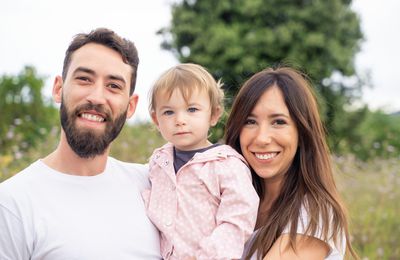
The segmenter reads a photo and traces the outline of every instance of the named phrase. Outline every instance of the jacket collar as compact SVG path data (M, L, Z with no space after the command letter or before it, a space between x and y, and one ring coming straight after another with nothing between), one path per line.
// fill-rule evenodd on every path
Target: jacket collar
M242 155L241 155L232 148L230 146L222 144L207 150L201 153L196 153L190 162L196 162L209 161L216 160L224 158L225 159L229 157L235 157L243 161L247 166L248 164ZM166 157L173 158L173 145L170 143L168 143L155 150L154 154L156 161L159 157L164 159Z

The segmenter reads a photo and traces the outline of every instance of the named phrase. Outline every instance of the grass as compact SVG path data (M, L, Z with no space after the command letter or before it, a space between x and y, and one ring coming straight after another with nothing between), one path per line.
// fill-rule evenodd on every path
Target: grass
M400 163L398 158L383 160L376 159L366 162L358 161L349 156L344 158L336 158L335 162L339 172L337 176L337 181L338 187L349 209L351 233L352 233L352 243L361 259L390 259L388 260L400 259L400 249L399 245L400 241L400 189Z

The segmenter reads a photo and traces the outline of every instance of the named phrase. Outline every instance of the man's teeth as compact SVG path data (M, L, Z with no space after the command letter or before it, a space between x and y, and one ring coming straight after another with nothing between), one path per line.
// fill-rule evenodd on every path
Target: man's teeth
M279 153L275 152L273 153L265 153L261 154L255 153L255 156L259 159L265 160L270 159L276 157L276 155Z
M96 115L84 113L80 115L82 116L81 117L91 121L102 122L104 121L104 118Z

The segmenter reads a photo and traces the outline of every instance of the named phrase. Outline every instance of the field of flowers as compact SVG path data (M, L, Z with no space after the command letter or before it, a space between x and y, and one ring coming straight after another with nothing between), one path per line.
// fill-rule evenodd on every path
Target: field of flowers
M334 157L337 185L348 207L349 212L353 246L362 260L386 259L391 260L400 259L400 158L395 158L382 160L376 159L365 162L360 161L351 156L344 157ZM118 139L114 142L111 154L120 160L127 161L145 163L155 147L160 146L165 142L150 123L133 126L126 126ZM59 132L56 128L44 143L24 154L16 153L9 155L0 155L0 181L6 179L37 159L49 153L57 146Z
M345 158L335 158L336 165L338 170L337 179L337 183L343 197L348 207L351 220L350 225L353 239L352 242L361 258L365 260L382 259L387 259L391 260L400 259L400 167L400 162L399 158L395 158L383 160L376 159L366 162L358 161L349 156Z

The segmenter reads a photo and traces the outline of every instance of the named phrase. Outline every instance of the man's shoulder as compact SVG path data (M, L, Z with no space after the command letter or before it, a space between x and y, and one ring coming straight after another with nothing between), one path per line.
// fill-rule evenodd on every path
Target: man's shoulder
M112 157L107 158L109 159L112 164L112 167L115 167L127 172L132 173L132 172L147 173L148 171L148 165L146 164L135 163L122 161L114 158Z
M120 173L118 174L122 174L126 177L135 181L135 182L139 182L140 185L146 187L149 185L148 176L148 172L149 172L147 164L134 163L121 161L116 159L112 157L109 157L108 159L111 165L112 172L113 171Z
M24 169L8 179L0 183L0 206L4 207L13 212L15 212L16 205L22 201L29 201L29 190L34 186L40 187L40 180L36 180L36 175L37 175L40 162L36 161Z
M35 161L30 165L13 176L6 180L0 183L0 191L11 189L14 189L23 188L23 186L29 185L29 183L33 181L35 178L34 176L40 166L40 161Z

